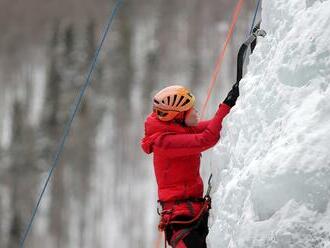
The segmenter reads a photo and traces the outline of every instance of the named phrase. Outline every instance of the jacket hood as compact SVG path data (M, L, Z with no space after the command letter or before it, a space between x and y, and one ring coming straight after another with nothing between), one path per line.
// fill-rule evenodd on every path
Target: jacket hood
M153 146L156 139L165 134L176 133L187 133L189 132L189 128L181 126L182 125L172 122L170 122L160 121L157 117L155 113L151 113L146 119L145 124L145 135L142 139L141 142L141 146L144 151L148 154L152 153L153 151Z

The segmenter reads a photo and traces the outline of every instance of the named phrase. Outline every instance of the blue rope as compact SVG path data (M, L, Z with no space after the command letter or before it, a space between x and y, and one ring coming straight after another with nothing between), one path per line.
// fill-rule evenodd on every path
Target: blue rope
M104 42L109 32L114 18L119 8L123 1L124 0L117 0L117 1L112 11L112 13L108 20L107 24L104 30L102 38L98 47L96 51L84 84L81 88L80 93L76 98L72 107L70 117L65 127L63 136L62 137L57 150L55 154L53 162L48 174L48 176L45 183L36 205L33 211L31 218L22 238L20 242L20 248L23 248L26 239L29 233L31 228L38 209L40 205L41 201L49 182L54 170L57 166L67 138L73 121L77 113L83 97L87 88L91 83L91 77L94 70L96 66L98 57Z
M255 10L253 19L250 30L249 35L250 35L252 34L255 23L256 18L259 8L261 0L258 0L257 5Z

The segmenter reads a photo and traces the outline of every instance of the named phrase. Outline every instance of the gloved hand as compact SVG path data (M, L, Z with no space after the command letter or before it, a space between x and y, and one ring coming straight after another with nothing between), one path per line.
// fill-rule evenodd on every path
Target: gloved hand
M237 83L235 83L232 88L223 102L224 103L231 107L233 107L236 103L236 101L239 95L239 84Z

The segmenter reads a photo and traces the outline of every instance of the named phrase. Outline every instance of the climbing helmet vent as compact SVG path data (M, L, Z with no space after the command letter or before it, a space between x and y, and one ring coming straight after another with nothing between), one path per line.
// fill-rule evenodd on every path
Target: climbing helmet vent
M181 103L184 98L184 96L181 96L177 104L175 105L178 107L180 103Z
M189 90L182 86L175 85L171 86L165 88L157 93L154 97L153 103L153 107L158 118L163 121L168 121L174 119L180 112L184 112L188 110L194 106L195 101L195 97L191 94ZM159 110L160 112L156 111Z
M190 101L191 100L187 99L186 100L182 105L182 107L189 103Z
M172 106L175 106L173 105L175 104L177 97L176 93L173 98Z

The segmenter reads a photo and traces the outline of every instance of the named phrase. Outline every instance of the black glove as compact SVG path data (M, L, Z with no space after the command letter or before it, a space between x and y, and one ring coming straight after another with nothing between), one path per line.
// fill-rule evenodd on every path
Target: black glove
M229 106L232 107L236 104L236 101L239 95L239 84L237 83L235 83L232 88L223 102L224 103Z

